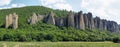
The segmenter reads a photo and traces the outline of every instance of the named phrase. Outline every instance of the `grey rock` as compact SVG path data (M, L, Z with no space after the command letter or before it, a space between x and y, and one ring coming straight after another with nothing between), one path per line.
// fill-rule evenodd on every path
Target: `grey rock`
M70 10L68 17L67 18L68 26L73 27L76 25L73 23L75 23L74 20L74 13L71 11Z
M92 13L90 12L89 11L87 15L88 23L88 28L91 29L91 30L95 28L94 21L93 16L92 18Z
M85 28L84 18L83 15L82 11L81 11L76 14L75 15L75 26L77 29L81 29L84 30Z
M55 25L55 21L54 14L52 11L48 14L48 16L44 18L44 21L49 24Z
M17 29L18 27L18 15L15 13L11 14L10 14L6 16L5 24L5 28L9 28L9 27L11 24L13 29Z
M55 25L60 27L64 26L64 22L63 18L59 17L55 17Z
M38 14L38 16L36 13L32 13L34 14L28 19L28 23L31 24L35 24L39 21L43 19L44 15L42 15Z

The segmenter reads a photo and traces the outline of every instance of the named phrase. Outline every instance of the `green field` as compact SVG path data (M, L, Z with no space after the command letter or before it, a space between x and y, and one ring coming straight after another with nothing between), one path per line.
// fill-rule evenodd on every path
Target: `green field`
M0 47L120 47L120 44L119 43L105 42L0 42Z

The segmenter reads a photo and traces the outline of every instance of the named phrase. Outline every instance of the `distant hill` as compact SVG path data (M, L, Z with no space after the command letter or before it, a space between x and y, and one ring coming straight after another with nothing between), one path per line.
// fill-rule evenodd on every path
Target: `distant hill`
M54 10L46 7L40 6L28 6L26 7L18 8L6 9L0 10L0 26L1 26L5 24L5 16L11 13L15 13L14 12L18 14L19 16L19 25L22 26L26 24L28 23L26 23L28 18L31 16L32 16L33 12L39 14L43 15L47 15L50 11L52 11L56 14L54 15L57 16L62 17L67 16L68 12L69 11L63 10ZM22 27L21 26L21 28L22 28Z
M3 41L113 41L114 39L118 39L120 38L119 35L120 37L119 30L120 32L120 27L117 23L113 21L109 21L104 19L101 19L98 17L93 18L91 12L85 13L81 12L83 11L77 12L75 12L63 10L56 10L42 6L29 6L25 7L17 8L8 9L4 9L0 10L0 40ZM9 26L9 28L5 28L6 24L6 16L10 15L8 14L12 14L15 13L18 15L18 28L16 29L12 29L12 27L14 24ZM43 17L43 19L40 18ZM42 20L39 20L40 19Z

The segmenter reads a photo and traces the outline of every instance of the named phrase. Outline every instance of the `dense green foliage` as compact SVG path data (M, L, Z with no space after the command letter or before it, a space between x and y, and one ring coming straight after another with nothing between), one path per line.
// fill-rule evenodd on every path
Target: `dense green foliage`
M69 11L63 10L52 10L52 9L41 6L30 6L28 7L18 8L8 9L0 10L0 41L111 41L117 39L119 40L120 39L120 35L118 34L113 33L105 31L97 30L98 29L94 30L88 30L90 29L84 30L78 30L71 27L57 27L57 26L44 23L41 21L34 25L31 25L27 24L27 20L32 14L34 12L38 14L47 15L50 11L54 11L55 15L56 16L63 17L67 16L68 12ZM12 13L15 12L19 15L19 28L15 30L13 29L6 29L4 28L5 20L4 20L6 15L10 14L11 13Z
M30 29L24 28L26 29L19 29L15 30L11 29L7 29L1 28L0 31L0 40L3 41L54 41L52 42L57 41L111 41L115 38L120 36L113 34L115 33L105 32L107 31L93 30L79 30L69 27L70 28L62 27L58 27L53 25L47 24L40 22L39 23L35 25L30 25L28 28Z

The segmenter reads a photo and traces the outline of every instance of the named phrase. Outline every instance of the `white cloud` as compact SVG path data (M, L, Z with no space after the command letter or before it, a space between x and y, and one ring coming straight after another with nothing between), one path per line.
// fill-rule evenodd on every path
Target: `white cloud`
M72 10L72 6L65 1L67 0L40 0L42 5L48 7L56 9L61 9L61 10L65 9L69 11Z
M118 0L108 0L110 1L106 0L82 0L81 7L82 8L86 9L88 11L92 12L94 16L98 16L102 18L103 19L112 20L118 22L120 25L120 15L119 17L120 11L120 6L119 5L120 1Z
M44 5L48 5L58 3L65 3L65 0L41 0L43 6Z
M16 8L27 6L24 4L11 4L10 6L6 7L4 7L0 8L1 9L5 9Z
M12 4L11 7L23 7L27 5L24 4Z
M53 6L57 8L55 9L61 9L61 10L65 9L68 10L72 10L72 7L68 4L58 4L60 3L56 4Z
M0 6L2 6L10 4L10 2L13 0L0 0Z

